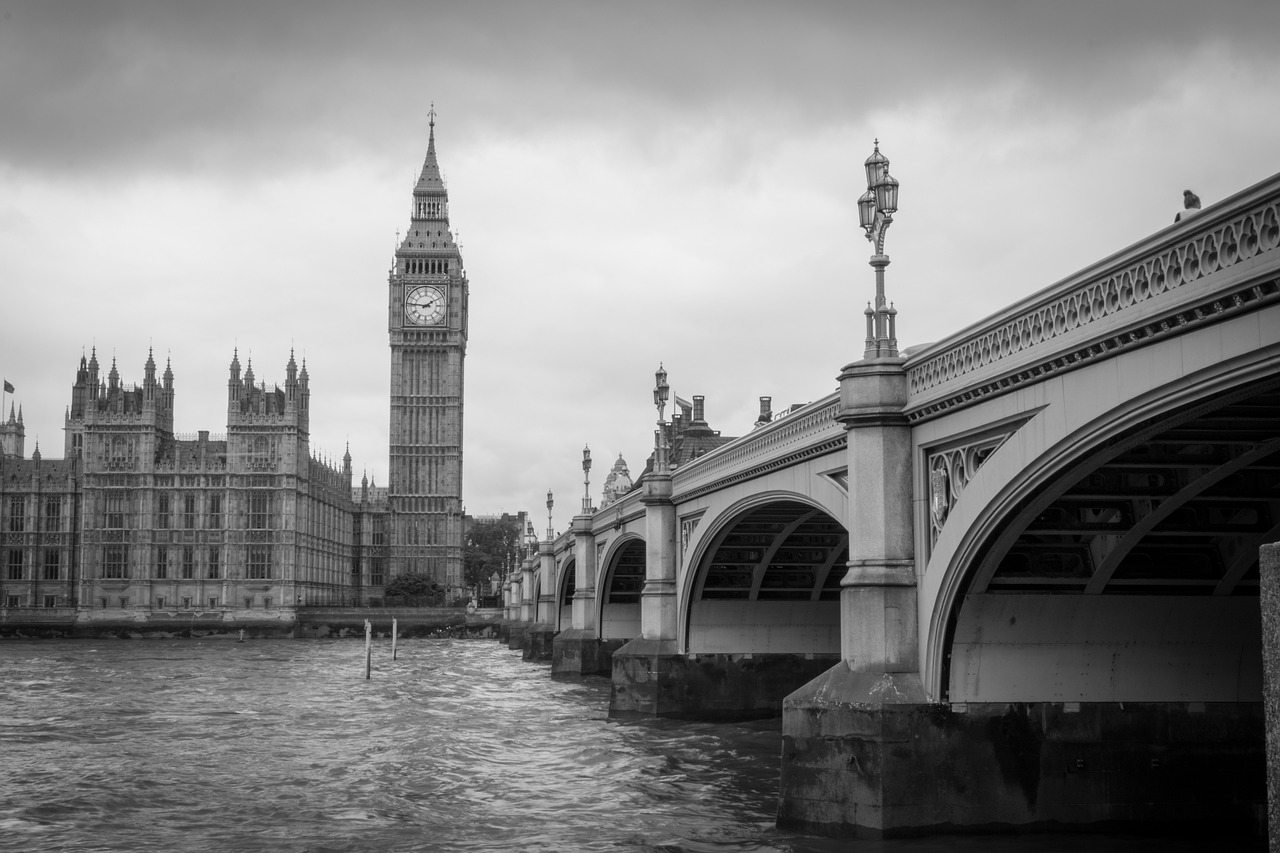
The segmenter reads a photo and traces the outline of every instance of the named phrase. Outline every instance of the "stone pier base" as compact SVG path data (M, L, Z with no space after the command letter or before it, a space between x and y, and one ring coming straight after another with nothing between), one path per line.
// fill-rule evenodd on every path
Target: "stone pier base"
M776 717L781 713L783 700L788 694L832 665L832 658L809 658L799 655L731 655L719 654L677 655L673 641L631 640L614 654L610 713L614 715L637 714L699 720L740 720Z
M1267 765L1268 834L1270 853L1280 853L1280 543L1263 545L1260 551L1260 596L1264 674L1264 697Z
M1265 798L1263 716L1261 703L1063 703L942 705L923 703L916 676L854 673L841 664L785 701L778 826L829 835L873 838L974 830L1085 829L1158 833L1213 832L1217 838L1256 835L1257 815Z
M531 625L526 634L526 644L523 649L523 659L527 661L538 661L542 662L551 661L553 656L553 640L557 633L553 626L548 623L536 623Z
M512 650L522 650L527 646L528 640L528 633L531 623L519 622L510 622L507 626L508 632L507 647Z
M552 678L572 678L584 676L610 676L612 669L612 656L624 641L618 640L602 640L590 635L587 631L570 629L556 634L552 642Z

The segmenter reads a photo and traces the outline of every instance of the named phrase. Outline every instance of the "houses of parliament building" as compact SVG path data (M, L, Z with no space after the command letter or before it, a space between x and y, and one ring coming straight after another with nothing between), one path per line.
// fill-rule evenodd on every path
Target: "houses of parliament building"
M55 610L77 620L228 622L290 618L298 605L377 605L389 577L408 572L427 574L453 595L462 593L462 400L469 286L448 220L448 198L436 159L433 116L426 160L413 192L410 222L388 276L390 367L390 478L386 487L354 482L349 448L339 467L316 458L310 451L310 396L308 368L289 355L283 386L259 382L249 362L243 369L236 351L228 364L226 435L174 433L174 377L169 363L161 374L149 353L140 385L123 383L115 359L104 376L95 350L80 359L65 420L64 459L45 459L37 446L27 458L21 408L0 419L0 614Z

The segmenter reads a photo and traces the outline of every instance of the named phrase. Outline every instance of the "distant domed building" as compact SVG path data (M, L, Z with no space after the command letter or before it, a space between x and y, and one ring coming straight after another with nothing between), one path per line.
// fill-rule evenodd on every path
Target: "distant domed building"
M635 487L630 474L627 464L620 453L620 455L605 480L601 508L607 506L625 495Z

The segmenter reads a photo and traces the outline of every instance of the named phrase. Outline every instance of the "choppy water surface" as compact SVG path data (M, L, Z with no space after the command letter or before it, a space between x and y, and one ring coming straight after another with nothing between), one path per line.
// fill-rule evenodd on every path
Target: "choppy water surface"
M969 837L852 844L786 833L774 829L780 724L719 725L608 719L608 681L551 681L546 665L531 664L493 641L409 640L393 663L387 641L376 646L373 678L364 680L364 646L360 641L253 641L209 640L0 642L0 850L45 851L508 851L860 851L894 853L965 851L1193 850L1163 842L1080 836Z

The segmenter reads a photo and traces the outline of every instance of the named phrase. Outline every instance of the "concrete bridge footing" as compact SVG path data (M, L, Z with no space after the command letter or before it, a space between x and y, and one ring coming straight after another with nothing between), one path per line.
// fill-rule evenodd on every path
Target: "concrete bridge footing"
M507 645L510 650L524 650L528 644L529 623L515 621L507 622Z
M1267 792L1263 783L1262 708L1258 703L970 703L966 705L887 701L875 697L916 698L919 691L891 676L849 672L843 665L786 700L778 823L781 827L832 835L878 838L952 831L1044 829L1069 826L1169 832L1206 831L1217 837L1254 834Z
M614 653L610 715L635 714L697 720L742 720L775 717L780 715L784 698L798 687L832 666L835 658L782 654L676 654L674 641L635 639Z
M554 637L551 657L553 678L573 678L585 676L610 676L613 666L613 654L624 644L624 640L602 640L589 631L581 629L570 629L561 632Z
M1264 673L1263 706L1265 710L1266 780L1269 848L1272 853L1280 853L1280 542L1264 545L1260 549L1260 595Z
M523 660L542 661L542 662L551 661L553 656L553 640L557 633L552 625L548 623L535 623L528 627L526 643L523 649Z

